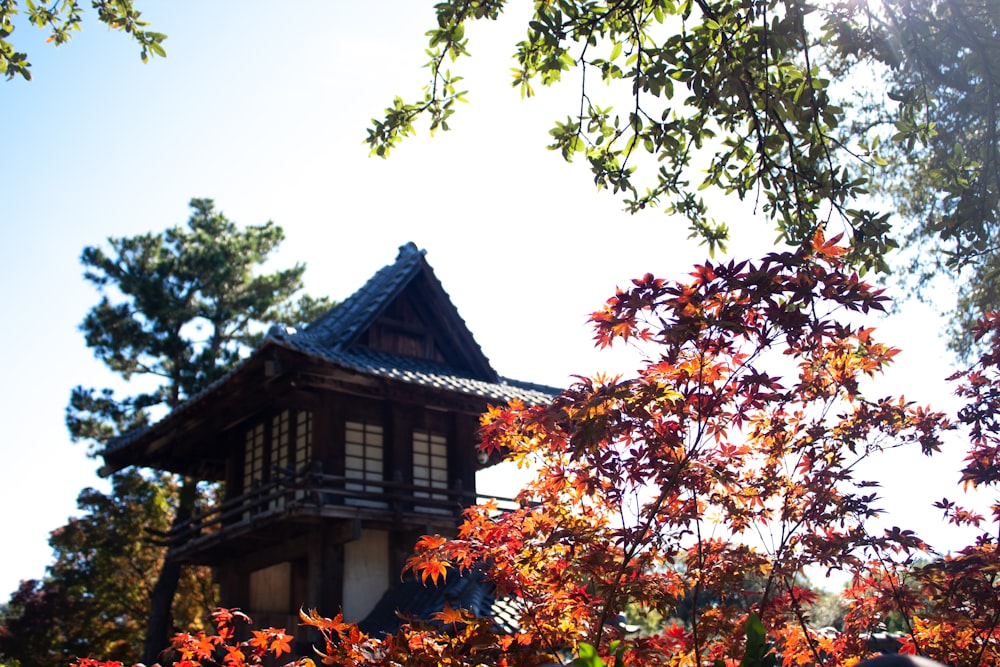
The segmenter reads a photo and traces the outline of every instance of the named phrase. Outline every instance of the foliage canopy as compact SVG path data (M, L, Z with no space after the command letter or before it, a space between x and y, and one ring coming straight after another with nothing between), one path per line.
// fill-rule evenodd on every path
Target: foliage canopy
M0 625L0 656L18 661L22 667L63 667L76 656L101 655L114 660L137 662L141 656L137 648L148 618L151 592L162 563L163 551L141 538L151 531L168 531L178 490L176 481L164 476L149 477L133 470L114 475L110 494L86 488L78 496L78 508L83 513L52 533L49 542L55 556L42 581L25 580L9 599L5 621ZM176 627L203 629L216 597L208 568L189 568L180 579L172 613Z
M996 307L996 244L1000 207L1000 12L993 0L887 0L883 2L836 0L542 0L535 2L524 39L516 45L513 85L530 96L537 81L549 86L576 77L580 102L553 126L551 149L588 161L596 184L621 193L632 212L655 205L686 220L692 234L713 250L727 241L728 221L714 220L710 203L721 195L736 195L773 219L781 239L795 246L809 243L816 230L846 233L853 265L887 272L886 254L904 239L922 249L913 259L917 273L960 272L964 277L955 314L957 349L969 351L968 331L983 307ZM431 129L444 128L465 93L448 63L469 54L466 26L471 21L498 19L506 0L446 0L436 4L437 24L429 33L431 81L421 98L409 102L399 97L369 129L368 142L374 154L387 157L421 116L428 116ZM895 199L895 212L866 196L872 192Z

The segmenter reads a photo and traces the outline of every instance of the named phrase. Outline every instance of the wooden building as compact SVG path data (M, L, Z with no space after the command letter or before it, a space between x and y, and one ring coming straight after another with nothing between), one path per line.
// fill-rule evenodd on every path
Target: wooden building
M105 473L134 464L224 484L222 503L193 517L171 535L170 559L215 566L223 605L247 610L258 625L296 628L298 609L305 605L330 616L342 608L347 620L361 621L400 580L401 567L420 534L453 532L461 509L476 501L475 471L487 463L477 454L478 417L488 405L519 399L529 403L548 401L556 390L498 377L420 251L411 243L401 247L396 262L380 270L362 288L301 331L275 326L250 356L220 380L147 429L118 438L104 451Z

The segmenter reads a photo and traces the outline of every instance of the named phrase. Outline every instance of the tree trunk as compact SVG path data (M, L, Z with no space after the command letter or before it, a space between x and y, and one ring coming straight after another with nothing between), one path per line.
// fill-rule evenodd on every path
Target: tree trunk
M165 557L158 577L151 594L150 603L149 618L143 651L143 663L150 666L160 661L160 655L169 645L172 622L172 605L179 583L181 571L181 564L169 558L169 553ZM171 527L176 528L192 516L197 495L197 480L184 477L179 494L177 511Z

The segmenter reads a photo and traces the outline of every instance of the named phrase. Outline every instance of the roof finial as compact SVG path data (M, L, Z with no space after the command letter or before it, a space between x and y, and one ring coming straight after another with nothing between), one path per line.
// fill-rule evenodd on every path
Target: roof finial
M416 253L422 256L426 254L426 250L419 249L417 245L411 241L399 247L399 253L397 257L397 261L405 255Z

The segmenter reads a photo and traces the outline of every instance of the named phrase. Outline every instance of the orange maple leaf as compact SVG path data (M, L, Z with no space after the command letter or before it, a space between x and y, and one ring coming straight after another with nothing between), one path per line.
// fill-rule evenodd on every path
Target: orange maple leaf
M306 610L300 609L299 615L303 625L314 627L320 631L331 630L340 634L347 631L350 624L343 622L343 614L339 613L332 619L321 616L315 609Z
M456 624L460 623L465 624L469 623L472 619L472 615L466 610L460 608L455 610L446 602L442 611L432 615L433 620L438 620L444 623Z
M416 551L432 550L440 547L445 544L448 540L440 535L423 535L417 542L415 546Z
M242 651L239 646L225 646L227 653L223 658L223 663L227 665L231 664L235 666L242 665L245 663L246 656Z
M427 579L430 578L432 583L437 586L439 577L442 582L446 580L447 570L450 564L445 561L434 559L422 560L413 564L412 570L419 574L423 584L426 585Z
M249 640L248 644L253 647L257 648L261 650L266 650L268 645L268 632L261 630L252 630L253 637Z
M269 628L270 634L270 638L269 649L273 652L275 657L279 657L283 653L291 653L291 648L290 643L293 637L276 628Z
M253 631L253 638L249 641L249 645L264 651L269 651L274 653L275 657L279 657L284 652L291 653L290 641L294 638L284 633L281 629L271 627L263 630L259 630Z
M818 255L832 258L841 256L848 252L846 248L837 245L843 236L843 232L826 241L822 230L817 229L814 235L812 243L813 249Z

